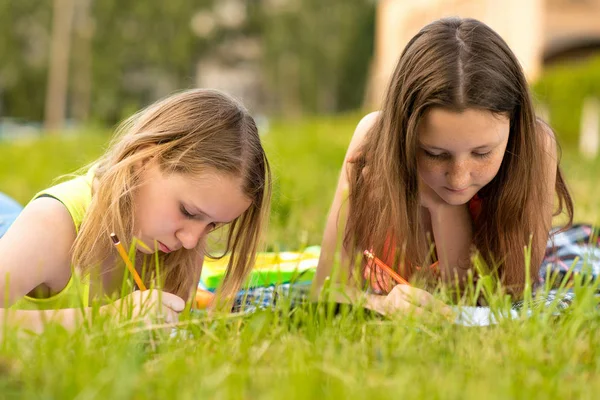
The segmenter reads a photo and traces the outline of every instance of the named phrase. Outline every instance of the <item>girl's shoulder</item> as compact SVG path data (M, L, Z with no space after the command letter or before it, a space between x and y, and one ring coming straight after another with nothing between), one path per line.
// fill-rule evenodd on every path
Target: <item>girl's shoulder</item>
M556 152L557 142L554 130L552 129L550 125L540 118L537 118L535 128L536 126L536 133L539 138L539 142L542 150L547 153L552 154Z
M374 111L364 116L359 122L356 127L348 149L348 154L354 153L362 144L367 134L375 124L380 116L381 111Z
M381 116L381 111L374 111L364 116L359 122L356 127L354 135L363 138L370 131Z
M357 130L364 130L368 131L375 123L380 116L381 115L381 111L377 110L365 115L359 122L357 126Z
M70 249L74 242L76 235L71 216L63 205L55 199L43 197L29 203L23 210L7 232L0 241L0 256L5 262L1 271L11 275L11 283L24 292L18 293L19 298L40 285L44 284L53 291L61 290L71 277L70 258Z
M92 192L93 172L88 172L86 175L76 176L69 180L61 183L39 192L33 197L32 203L41 198L48 197L55 199L67 210L72 220L71 222L74 226L77 233L92 200Z

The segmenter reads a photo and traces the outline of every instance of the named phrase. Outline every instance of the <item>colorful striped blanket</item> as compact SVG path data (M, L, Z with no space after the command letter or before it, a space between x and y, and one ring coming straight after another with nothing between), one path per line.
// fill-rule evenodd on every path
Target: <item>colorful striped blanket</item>
M536 287L543 288L547 277L555 276L551 286L557 288L565 278L572 280L580 274L586 277L593 283L600 274L600 239L591 225L577 224L563 232L558 233L553 229L553 234L548 241L545 257L540 269L539 278ZM234 311L250 311L262 308L273 307L282 296L288 297L292 296L298 299L305 298L310 286L310 280L314 275L318 258L318 246L313 246L310 252L310 256L300 253L288 253L288 257L293 258L291 254L296 254L296 260L291 262L303 267L294 275L304 278L296 280L269 280L251 278L246 288L238 293L234 307ZM568 291L560 295L557 309L566 309L573 299L573 293ZM557 290L555 289L542 299L538 298L536 303L540 306L547 305L556 300ZM277 270L277 265L261 265L262 275L271 268ZM522 306L523 302L516 302L512 307L517 310ZM272 277L277 276L284 277L271 272ZM260 282L260 285L252 285L252 282ZM303 260L304 264L300 264L298 260ZM291 268L291 263L286 265Z

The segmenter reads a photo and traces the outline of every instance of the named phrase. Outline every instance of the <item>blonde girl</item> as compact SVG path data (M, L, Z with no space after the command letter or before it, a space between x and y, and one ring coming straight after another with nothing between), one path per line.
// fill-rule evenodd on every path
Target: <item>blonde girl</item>
M215 229L227 225L224 250L231 253L227 275L220 291L222 298L229 299L237 290L252 266L270 201L270 169L253 119L241 104L226 94L213 90L195 89L174 94L137 113L122 124L106 153L83 174L39 193L22 211L0 241L0 297L6 301L1 313L9 313L10 319L35 330L40 330L45 310L58 310L51 314L66 326L74 326L92 299L119 296L125 268L109 237L113 231L126 246L135 243L135 265L145 284L155 290L128 294L119 301L130 300L136 309L149 299L157 304L157 310L173 321L197 287L204 258L208 252L206 236ZM102 308L114 309L115 303Z

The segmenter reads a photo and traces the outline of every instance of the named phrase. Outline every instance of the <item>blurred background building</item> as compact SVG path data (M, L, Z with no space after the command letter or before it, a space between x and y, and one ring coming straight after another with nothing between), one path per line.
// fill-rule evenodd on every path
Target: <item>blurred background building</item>
M519 59L529 80L534 82L540 75L543 68L562 63L581 61L600 51L600 0L435 0L408 1L404 0L380 0L377 5L375 54L374 56L369 104L376 105L382 96L390 75L405 45L421 28L433 20L448 16L458 16L476 18L486 23L503 37Z

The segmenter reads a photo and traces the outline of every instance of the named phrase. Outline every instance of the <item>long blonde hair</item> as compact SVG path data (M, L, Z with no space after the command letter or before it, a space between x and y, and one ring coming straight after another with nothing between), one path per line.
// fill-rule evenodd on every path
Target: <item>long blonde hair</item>
M227 232L225 253L231 254L221 294L228 299L236 292L253 266L261 232L269 209L271 192L271 172L254 120L243 106L233 98L219 91L206 89L194 89L175 94L153 104L121 123L107 152L95 164L94 176L99 182L73 247L72 262L85 273L105 260L108 254L114 254L109 234L114 231L123 243L130 244L134 239L132 231L134 218L133 194L140 177L140 168L133 168L138 163L153 157L158 161L161 171L195 176L210 168L242 179L243 192L252 201L250 207L239 217L231 223ZM163 289L187 299L197 286L200 276L199 260L201 243L191 251L184 248L168 254L159 253L158 258ZM149 274L146 280L159 277Z
M373 248L378 254L389 253L388 241L393 238L404 241L404 248L394 254L403 254L407 262L399 266L407 276L414 272L414 267L431 263L430 253L422 251L429 247L421 228L419 208L417 161L418 125L429 108L438 107L459 112L471 107L510 117L510 132L506 152L497 176L478 193L483 200L481 213L475 222L473 244L490 267L499 265L498 272L505 289L518 297L525 285L524 248L533 233L531 264L531 278L536 282L550 228L539 214L540 206L546 201L543 135L547 134L547 127L536 119L526 79L516 58L502 38L485 24L472 19L449 18L436 21L423 28L406 46L393 73L380 116L368 134L360 153L366 155L349 173L351 211L344 239L345 247L356 257L355 249ZM570 224L573 216L573 205L559 168L554 186L559 200L558 214L566 208ZM361 170L367 165L376 173L362 174ZM384 193L381 197L373 198L373 193Z

